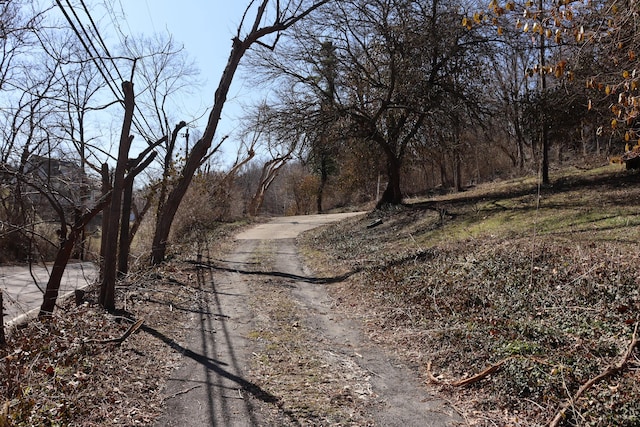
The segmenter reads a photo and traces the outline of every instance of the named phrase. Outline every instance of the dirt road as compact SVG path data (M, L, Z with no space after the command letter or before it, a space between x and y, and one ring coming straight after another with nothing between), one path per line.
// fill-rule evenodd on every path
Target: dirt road
M222 260L210 260L205 243L199 255L197 281L202 290L201 305L193 317L199 324L198 333L179 345L184 354L182 366L174 372L165 391L166 412L156 425L165 426L375 425L384 426L452 426L460 421L444 403L431 397L417 380L417 375L381 349L367 342L362 335L357 321L334 312L331 299L323 283L314 279L300 263L294 237L302 231L341 219L346 216L315 216L278 218L240 234L234 252ZM317 396L320 401L323 393L330 395L321 406L305 405L304 396ZM294 371L282 372L283 364L274 359L290 359L295 354ZM285 386L278 378L300 377L299 384ZM285 351L280 351L282 342L305 336L305 343L286 342ZM295 321L285 318L284 328L278 321L297 312ZM269 311L277 314L269 318Z

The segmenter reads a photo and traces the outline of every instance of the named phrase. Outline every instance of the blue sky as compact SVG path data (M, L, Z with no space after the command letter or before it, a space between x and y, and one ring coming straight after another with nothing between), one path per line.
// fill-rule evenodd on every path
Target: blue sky
M150 35L161 32L172 34L177 44L183 44L188 55L193 58L201 72L201 77L205 82L204 88L188 100L195 111L204 107L211 107L219 80L228 58L231 47L231 40L234 36L249 0L117 0L113 4L114 10L124 12L125 20L120 25L121 30L132 35L141 34ZM233 131L238 125L238 116L242 114L242 104L250 103L249 92L242 82L242 69L235 76L228 101L224 108L216 139ZM231 139L223 148L226 162L232 161L236 151L235 145ZM206 115L199 123L202 131L206 119Z

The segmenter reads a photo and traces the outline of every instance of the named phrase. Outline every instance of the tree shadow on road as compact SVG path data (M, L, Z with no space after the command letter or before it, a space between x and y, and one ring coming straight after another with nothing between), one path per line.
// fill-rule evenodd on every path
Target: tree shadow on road
M238 273L244 275L249 275L273 277L288 279L298 282L303 282L313 284L329 284L341 282L363 270L361 269L356 269L344 274L332 277L326 277L320 278L304 276L276 271L260 271L244 270L235 268L231 268L192 260L187 262L194 265L219 271L222 271L232 273Z
M264 390L257 385L222 368L229 365L226 363L195 352L184 347L171 338L166 336L156 329L145 325L143 325L140 329L160 340L174 350L200 364L207 369L215 373L236 383L243 390L249 393L256 398L267 403L275 403L280 402L278 398Z

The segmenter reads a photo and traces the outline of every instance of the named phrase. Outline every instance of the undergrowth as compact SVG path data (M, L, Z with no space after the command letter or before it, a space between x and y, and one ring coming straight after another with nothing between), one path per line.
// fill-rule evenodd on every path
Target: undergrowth
M640 317L640 256L638 252L640 193L636 175L607 169L596 174L555 176L557 186L539 191L534 182L528 187L519 182L511 188L503 183L494 193L488 187L372 213L364 220L352 220L306 234L303 244L316 248L311 264L325 265L326 271L352 271L352 279L340 288L337 297L342 301L357 301L372 338L391 347L422 366L425 382L433 374L442 392L457 400L471 425L547 425L564 404L568 406L560 425L600 426L617 425L640 425L640 356L637 348L623 371L598 382L576 401L571 399L581 385L620 361L627 350ZM449 386L453 381L471 376L501 362L498 372L464 387ZM374 220L382 220L381 224L371 228Z

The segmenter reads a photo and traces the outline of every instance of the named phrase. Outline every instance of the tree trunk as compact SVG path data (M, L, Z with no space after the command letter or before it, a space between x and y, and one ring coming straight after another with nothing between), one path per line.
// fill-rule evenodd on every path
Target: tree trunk
M248 208L248 212L249 216L257 216L264 202L265 195L266 189L260 188L254 196L251 201Z
M106 208L103 214L101 224L101 238L100 245L99 268L99 281L102 282L104 275L104 261L106 240L106 236L109 232L108 227L109 223L108 216L108 211ZM102 195L103 197L111 190L111 186L109 174L109 168L107 163L103 163L101 169L101 177Z
M38 317L50 315L53 313L59 292L60 283L79 234L79 230L72 230L66 240L61 245L56 256L49 280L47 284L43 300Z
M320 176L320 181L317 193L316 204L317 202L317 213L320 214L323 212L323 200L324 190L328 181L329 174L328 170L327 159L323 154L321 161Z
M0 348L4 346L6 343L6 339L4 329L4 313L3 296L3 292L1 288L0 290Z
M124 186L121 218L120 225L119 247L118 256L118 265L117 272L118 276L125 276L128 272L129 242L130 219L133 193L133 186L134 180L130 179Z
M546 91L547 87L545 67L546 63L546 54L545 35L541 33L539 38L540 42L540 62L541 70L540 75L542 100L540 124L542 129L541 135L542 141L542 183L546 185L550 184L549 171L549 148L550 144L546 114ZM543 0L538 0L538 6L540 11L543 11ZM544 17L540 17L541 22Z
M122 83L125 111L120 138L119 152L113 179L113 187L111 201L108 211L109 222L108 227L108 233L102 238L106 238L104 258L104 271L99 302L104 308L110 311L115 310L115 285L117 273L117 266L118 234L122 202L122 197L129 150L132 140L130 133L135 103L133 87L133 83L126 81Z
M545 120L543 119L541 124L542 126L542 182L545 186L550 184L549 169L549 151L550 145L549 141L548 128Z
M221 78L215 97L214 105L209 117L206 129L202 137L195 143L175 186L169 194L165 203L158 215L152 246L151 261L154 266L164 261L169 233L174 218L178 208L190 184L197 169L201 164L211 146L233 78L242 57L251 44L235 38L233 44L229 59Z
M459 192L464 190L462 182L462 161L459 149L454 149L453 157L454 163L455 190Z
M135 177L151 163L157 154L155 151L142 162L138 164L146 153L144 153L137 159L129 159L129 172L124 181L124 188L122 212L122 217L120 231L118 259L118 275L126 275L128 272L128 262L130 247L133 237L139 226L139 220L137 217L135 228L130 230L130 223L129 219L132 211L133 188Z
M444 188L449 188L451 184L450 185L450 180L448 176L447 169L447 157L445 153L441 153L440 161L439 162L440 180L441 186Z
M400 184L400 176L401 162L393 153L387 152L387 176L388 180L387 185L380 199L377 204L377 208L380 208L385 205L398 205L402 203L402 196Z
M107 194L98 203L92 210L80 216L71 229L70 233L62 243L57 253L51 273L46 288L43 300L38 317L48 316L52 314L56 303L62 278L77 239L82 233L82 231L91 220L96 215L109 203L111 195Z

